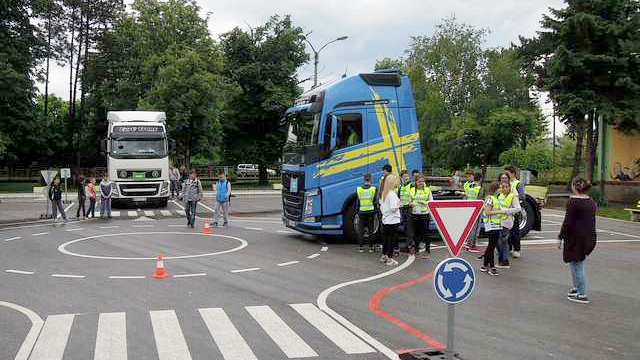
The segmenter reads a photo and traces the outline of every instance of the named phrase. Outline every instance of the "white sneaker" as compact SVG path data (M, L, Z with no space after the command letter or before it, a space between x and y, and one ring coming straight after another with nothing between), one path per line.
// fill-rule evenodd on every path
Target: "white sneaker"
M516 251L513 251L512 254L513 258L520 258L521 256L520 252Z
M388 260L388 259L386 255L382 255L380 259L380 262L386 263Z
M394 266L398 265L398 262L395 260L391 258L387 260L386 265L389 266Z

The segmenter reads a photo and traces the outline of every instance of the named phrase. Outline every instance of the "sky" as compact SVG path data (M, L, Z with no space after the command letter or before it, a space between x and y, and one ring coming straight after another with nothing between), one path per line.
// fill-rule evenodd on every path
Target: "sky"
M507 47L512 43L519 44L518 36L533 37L540 28L540 22L543 13L548 13L548 7L559 8L564 7L563 0L536 0L530 1L512 0L366 0L197 0L204 13L210 13L209 29L215 38L237 26L245 29L263 24L274 14L290 14L294 25L302 27L306 33L312 32L308 37L316 49L339 36L348 36L347 40L335 42L321 51L319 58L319 82L324 83L340 78L343 74L352 75L373 70L376 61L386 57L397 58L403 55L409 44L411 36L432 36L435 26L444 18L455 16L457 20L472 26L489 30L485 47ZM51 74L50 92L68 100L68 69L54 65ZM313 60L299 69L299 80L313 76ZM542 101L541 106L547 115L551 115L551 106ZM44 91L44 84L38 84L39 90ZM313 83L308 82L303 85L307 88ZM131 0L124 0L128 5Z

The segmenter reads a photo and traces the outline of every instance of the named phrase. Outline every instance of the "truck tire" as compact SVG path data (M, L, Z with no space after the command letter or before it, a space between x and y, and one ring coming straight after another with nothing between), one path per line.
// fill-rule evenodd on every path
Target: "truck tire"
M536 212L537 210L535 206L531 201L525 200L521 200L520 205L522 209L521 215L520 230L520 237L523 238L533 228L536 217Z
M359 231L358 233L359 222L357 218L356 203L355 201L352 201L346 208L344 215L343 228L344 236L347 242L352 243L359 243Z

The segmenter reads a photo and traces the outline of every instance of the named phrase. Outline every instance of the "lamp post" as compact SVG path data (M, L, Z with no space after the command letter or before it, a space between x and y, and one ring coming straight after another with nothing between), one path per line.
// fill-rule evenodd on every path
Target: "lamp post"
M342 36L330 41L324 45L318 50L316 51L314 47L310 41L308 40L306 36L301 36L301 38L307 42L311 48L314 54L314 83L313 88L317 87L318 83L318 71L319 57L319 53L327 46L332 43L339 41L345 40L349 37L347 36Z

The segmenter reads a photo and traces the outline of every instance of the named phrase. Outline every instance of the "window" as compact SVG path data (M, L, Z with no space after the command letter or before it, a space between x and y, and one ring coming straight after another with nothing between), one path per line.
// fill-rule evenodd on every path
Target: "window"
M337 141L337 149L340 149L357 145L363 143L362 118L361 114L344 114L338 115L338 123L337 130L338 128Z
M325 126L323 138L323 144L326 149L329 149L330 144L331 140L332 124L332 119L331 115L327 115L327 120Z

